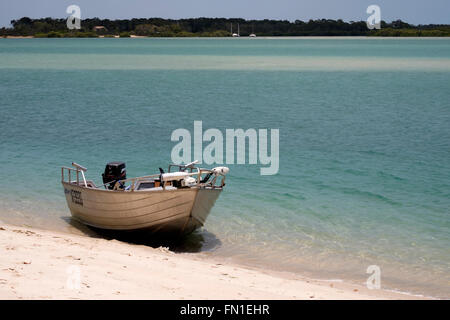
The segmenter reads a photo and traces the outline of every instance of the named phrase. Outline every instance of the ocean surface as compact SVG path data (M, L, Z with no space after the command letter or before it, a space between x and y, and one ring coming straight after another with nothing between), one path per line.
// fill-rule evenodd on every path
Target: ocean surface
M279 129L279 173L271 176L260 176L260 164L231 164L226 187L202 230L191 236L199 255L221 257L253 266L298 273L318 279L336 279L363 284L370 275L366 271L371 264L381 268L381 288L450 299L450 39L281 38L277 39L236 39L0 39L0 220L4 222L75 232L60 182L60 167L75 161L87 167L87 177L99 183L105 163L117 160L126 161L128 177L157 173L171 162L172 132L179 127L193 131L194 120L202 120L203 128L232 129Z

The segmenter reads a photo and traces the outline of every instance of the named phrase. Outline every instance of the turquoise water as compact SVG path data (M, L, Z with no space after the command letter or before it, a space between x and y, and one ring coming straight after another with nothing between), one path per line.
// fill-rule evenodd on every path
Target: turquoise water
M360 283L366 282L368 265L380 266L382 288L450 298L450 39L260 39L0 39L0 221L72 231L67 219L69 214L60 184L60 166L76 161L88 167L88 177L100 182L106 161L125 160L129 177L153 173L170 162L172 131L178 128L193 130L194 120L203 120L203 129L252 128L280 128L280 170L276 176L260 176L260 165L231 165L226 187L200 234L205 238L202 255L227 257L243 263L299 273L319 279L340 279Z

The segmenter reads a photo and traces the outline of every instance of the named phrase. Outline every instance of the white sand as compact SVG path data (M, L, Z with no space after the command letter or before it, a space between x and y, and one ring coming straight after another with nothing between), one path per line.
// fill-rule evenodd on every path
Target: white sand
M378 290L373 290L348 284L308 280L292 274L280 274L196 258L195 254L175 254L163 248L156 249L147 246L130 244L114 240L108 240L2 224L0 228L0 299L380 299L410 299L415 297Z

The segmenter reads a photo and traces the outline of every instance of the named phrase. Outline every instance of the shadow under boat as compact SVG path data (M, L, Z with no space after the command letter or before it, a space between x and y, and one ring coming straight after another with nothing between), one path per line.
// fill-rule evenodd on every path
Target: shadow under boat
M101 229L86 225L71 217L62 217L66 222L86 235L95 238L102 238L108 240L116 240L132 244L144 245L156 248L161 247L168 247L170 251L181 253L195 253L205 251L210 251L221 246L222 242L212 233L203 228L196 230L190 234L181 236L172 234L165 232L157 233L146 230L135 230L131 231L121 230L115 230Z

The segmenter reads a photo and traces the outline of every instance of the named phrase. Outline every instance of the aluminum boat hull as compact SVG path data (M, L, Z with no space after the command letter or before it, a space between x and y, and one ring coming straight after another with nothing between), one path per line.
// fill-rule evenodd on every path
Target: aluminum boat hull
M139 190L131 192L108 190L87 187L71 182L62 182L67 203L73 218L87 225L97 228L109 230L146 231L162 233L175 233L179 235L184 235L190 233L204 224L210 211L221 192L222 188L183 188L171 190Z

